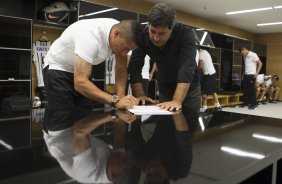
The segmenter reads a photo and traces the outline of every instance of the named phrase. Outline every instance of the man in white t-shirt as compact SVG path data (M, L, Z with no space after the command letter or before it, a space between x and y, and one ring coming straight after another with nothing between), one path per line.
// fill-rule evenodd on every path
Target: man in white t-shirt
M259 74L256 79L256 96L258 104L266 104L266 102L264 100L265 95L266 91L265 84L264 85L265 75L263 74Z
M91 108L92 100L111 105L117 108L130 108L138 104L138 100L132 96L125 96L125 88L127 80L127 54L129 50L136 49L142 41L143 28L141 24L133 20L125 20L120 22L114 19L104 18L99 18L95 19L87 19L78 21L68 27L57 40L54 41L45 57L44 69L43 73L45 86L47 91L48 106L46 109L43 123L45 130L58 130L66 128L83 117ZM117 95L111 95L101 90L93 83L89 79L92 72L92 67L106 60L113 53L115 54L116 62L116 83Z
M220 110L222 109L219 103L216 91L216 71L213 64L211 56L208 51L203 49L199 49L199 62L198 67L202 69L203 73L201 85L202 97L202 107L201 111L205 111L207 108L207 97L208 95L212 95L214 99L215 103L215 108L216 110Z
M239 51L242 56L244 57L244 61L245 67L243 79L243 90L245 103L247 104L249 109L251 110L253 109L257 109L256 92L256 78L260 71L262 66L262 63L256 53L253 52L248 50L246 47L242 47Z
M132 165L131 159L124 150L126 123L121 119L125 119L129 123L133 122L136 117L132 114L126 114L123 112L116 111L115 113L119 118L115 120L114 137L112 148L109 147L105 142L100 139L96 138L92 132L99 127L103 126L105 123L113 121L112 115L108 112L95 114L86 117L82 119L73 126L59 131L49 131L48 133L44 132L44 139L49 152L57 161L66 174L80 183L114 183L124 178L123 175L127 175Z
M278 103L278 101L277 101L280 90L280 88L279 87L274 85L274 82L279 80L279 76L277 75L267 75L269 76L265 76L264 84L269 95L269 103Z

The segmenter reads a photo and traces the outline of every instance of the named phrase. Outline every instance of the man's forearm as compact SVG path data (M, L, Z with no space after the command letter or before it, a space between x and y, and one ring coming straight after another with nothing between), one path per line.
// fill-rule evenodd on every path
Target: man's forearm
M136 84L131 84L132 89L136 97L145 96L145 93L144 92L142 83L134 83Z
M190 85L190 83L177 83L177 86L172 100L179 101L181 103L183 102L188 92Z
M127 68L127 57L121 56L117 56L116 54L116 69L115 67L116 73L116 92L118 96L125 96L125 90L127 82L128 77Z

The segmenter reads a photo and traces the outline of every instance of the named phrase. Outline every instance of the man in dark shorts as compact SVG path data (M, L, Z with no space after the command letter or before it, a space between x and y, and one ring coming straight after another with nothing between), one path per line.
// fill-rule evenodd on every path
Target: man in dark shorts
M213 65L211 56L210 55L208 51L203 49L199 49L199 65L198 67L202 69L203 73L201 86L202 96L202 106L201 111L204 112L207 108L207 97L208 95L212 95L214 99L215 103L215 108L216 110L220 110L222 109L219 103L216 91L216 71Z

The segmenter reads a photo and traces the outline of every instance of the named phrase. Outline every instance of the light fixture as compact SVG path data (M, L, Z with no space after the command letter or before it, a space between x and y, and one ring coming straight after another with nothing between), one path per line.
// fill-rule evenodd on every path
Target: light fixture
M274 9L271 7L268 7L264 8L259 8L255 9L243 10L239 11L227 12L226 15L231 15L236 14L247 13L261 11L270 10Z
M251 152L246 151L235 148L227 147L228 146L223 146L222 145L221 150L235 155L244 157L248 157L252 158L261 159L265 158L265 155Z
M274 22L270 23L262 23L256 25L258 26L265 26L278 25L282 24L282 22Z
M251 135L253 136L252 137L260 139L271 142L278 143L282 143L282 138L281 138L270 136L259 134L255 133Z
M8 150L12 150L14 148L12 146L8 144L4 141L0 139L0 145L1 145L8 149Z
M202 131L204 131L205 130L205 126L203 122L202 117L199 117L199 123Z
M95 15L107 12L116 10L119 8L109 8L111 9L100 10L102 11L93 12L88 14L78 16L80 17L78 18L89 16Z
M282 5L278 6L274 6L274 9L278 9L282 8Z
M200 45L202 45L207 35L207 31L204 31L204 33L200 41Z
M143 22L140 24L144 25L148 24L148 22Z

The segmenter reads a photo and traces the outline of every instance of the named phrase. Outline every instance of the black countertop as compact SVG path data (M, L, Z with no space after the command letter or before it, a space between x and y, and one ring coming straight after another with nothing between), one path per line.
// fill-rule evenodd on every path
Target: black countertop
M105 112L98 112L87 120L76 124L68 129L66 134L54 134L51 144L63 149L63 153L58 155L56 151L51 151L52 157L46 146L43 139L30 148L0 152L1 168L0 183L6 184L19 183L79 183L76 181L88 182L94 179L102 179L108 167L108 175L115 176L122 175L124 180L131 184L148 182L155 183L160 180L178 184L191 183L199 184L204 183L255 183L259 181L263 183L281 183L281 174L282 142L282 120L222 112L212 111L200 114L198 122L189 121L190 115L184 110L173 115L135 116L127 111L116 112L119 118L117 122L110 122L113 113ZM92 158L73 162L74 154L79 155L84 154L89 149L93 152ZM91 139L86 135L91 131ZM86 147L87 140L91 142ZM88 165L95 166L96 170ZM66 168L65 163L70 163ZM71 159L66 161L66 157ZM102 170L97 174L97 170Z

